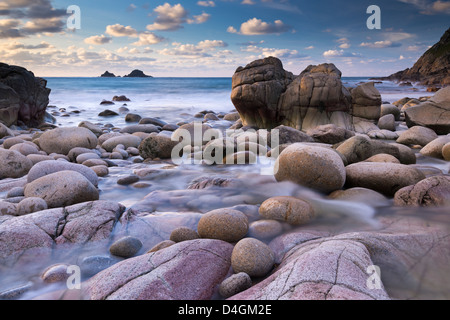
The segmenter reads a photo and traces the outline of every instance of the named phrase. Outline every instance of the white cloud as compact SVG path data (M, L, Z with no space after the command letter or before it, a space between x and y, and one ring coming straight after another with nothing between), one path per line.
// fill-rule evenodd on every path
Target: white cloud
M138 33L135 29L130 26L125 26L118 24L114 24L116 25L108 25L106 28L106 34L116 37L126 37L124 36L131 37L138 37Z
M315 48L314 46L309 46L304 49L306 50L311 50Z
M200 15L193 16L193 19L187 19L187 22L190 24L201 24L207 22L210 18L211 17L210 14L204 13L203 13Z
M140 33L138 37L139 39L138 41L133 43L132 45L137 46L146 46L150 45L157 44L165 40L165 38L161 37L158 36L151 32L142 32L144 33Z
M387 40L383 41L378 41L370 43L371 42L364 42L360 44L360 47L379 48L386 48L399 47L402 45L399 43L394 42Z
M102 34L101 36L92 36L88 38L87 38L83 41L87 44L97 45L101 45L109 43L113 40L112 39L111 37L106 37L106 36Z
M171 56L183 56L193 58L211 57L216 48L221 48L226 47L229 45L221 40L203 40L196 44L182 44L176 42L172 43L172 48L166 48L158 52L162 55ZM221 55L227 54L231 53L227 50L221 51Z
M154 23L147 26L147 29L151 31L157 30L162 31L170 31L180 29L185 22L188 15L188 13L181 4L177 4L172 6L168 2L155 8L154 11L157 15Z
M197 5L205 7L215 7L215 2L213 1L199 1L198 0Z
M361 57L361 54L357 53L347 52L343 50L328 50L323 53L323 56L326 58L332 58L339 57L348 58Z
M233 26L228 27L227 31L230 33L238 33L244 35L255 35L274 34L278 34L286 32L292 29L290 26L286 25L280 20L275 20L274 23L268 23L261 20L262 19L253 18L241 24L239 33Z

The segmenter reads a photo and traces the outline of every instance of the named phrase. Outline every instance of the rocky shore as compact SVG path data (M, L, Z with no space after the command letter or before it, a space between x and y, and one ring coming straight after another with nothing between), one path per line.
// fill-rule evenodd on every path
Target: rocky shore
M346 88L341 81L341 72L332 64L311 66L297 76L285 70L280 60L270 57L237 69L233 79L231 98L236 108L228 113L219 113L209 110L187 116L184 122L170 123L142 114L122 114L112 105L113 118L105 117L105 123L80 122L77 127L60 127L44 122L49 92L44 82L23 69L0 65L0 109L0 299L185 300L237 299L242 300L357 299L448 299L450 283L447 273L450 256L449 234L450 180L450 86L420 100L407 98L385 105L374 83L366 83L354 88ZM127 195L144 193L143 197L129 205L105 197L104 187L110 186ZM23 97L14 83L23 78L40 94ZM80 271L81 288L67 287L77 267ZM120 128L106 122L126 116L128 124ZM113 101L130 101L126 96L114 96Z

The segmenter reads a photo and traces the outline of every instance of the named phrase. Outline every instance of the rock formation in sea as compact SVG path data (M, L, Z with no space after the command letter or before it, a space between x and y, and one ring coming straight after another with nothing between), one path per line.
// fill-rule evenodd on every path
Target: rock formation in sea
M143 71L139 70L135 69L137 70L133 70L130 74L124 76L124 77L128 77L128 78L132 77L147 78L152 78L152 76L146 75Z
M438 85L443 86L450 85L450 27L444 34L439 41L422 55L412 68L400 71L385 78L379 78L382 80L392 80L401 82L408 81L419 82L424 85Z
M300 75L296 76L284 69L282 63L278 58L269 57L251 63L244 67L238 68L233 78L231 99L242 119L244 126L252 126L267 129L272 129L278 126L283 125L306 131L321 125L332 124L349 130L367 133L367 128L371 128L380 119L381 109L381 95L372 83L365 83L352 90L345 88L341 80L341 73L334 64L322 64L318 66L308 66Z
M105 73L100 76L101 77L111 78L115 78L116 77L114 73L109 73L111 72L107 71Z
M50 89L46 87L47 81L39 77L35 77L33 73L21 67L0 63L0 122L8 126L20 124L24 124L30 127L37 127L43 122L45 114L49 101Z

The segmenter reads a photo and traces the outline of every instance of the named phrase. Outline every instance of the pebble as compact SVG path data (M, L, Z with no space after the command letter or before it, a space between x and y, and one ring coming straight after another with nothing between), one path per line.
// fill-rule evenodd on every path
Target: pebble
M200 237L196 231L192 229L185 227L179 227L172 231L171 235L170 236L170 240L175 242L176 243L198 239L200 238Z
M308 202L292 197L283 196L281 197L277 197L271 198L262 203L260 207L259 212L262 218L276 220L280 221L285 222L291 225L302 225L308 223L315 218L315 213L313 208Z
M247 216L243 213L239 211L230 209L217 209L204 214L201 218L198 224L197 231L200 237L204 238L222 240L228 242L236 242L242 239L247 234L249 226Z
M124 258L129 258L134 256L139 252L143 245L141 241L138 239L130 236L119 239L114 243L113 243L110 248L110 252L112 255Z
M242 273L235 274L229 277L222 282L219 287L219 291L220 295L226 299L248 289L252 286L252 282L251 278L247 273L241 272Z
M122 185L126 185L124 186L130 185L139 181L141 179L136 175L130 175L128 176L123 177L119 179L118 178L117 184Z
M31 198L26 198L20 202L17 206L17 216L21 216L45 210L49 209L48 208L46 201L40 198L34 197L29 197Z
M160 242L147 252L147 254L149 253L153 253L169 247L177 243L171 240L166 240L161 242Z
M45 283L54 283L63 282L67 280L70 276L67 271L69 266L66 264L57 264L49 267L42 273L41 278Z
M271 248L261 241L253 238L245 238L238 242L234 247L231 258L231 264L235 273L245 272L251 277L262 277L267 275L273 268L275 261L275 256Z
M249 230L248 235L253 238L261 240L267 240L272 239L279 235L283 232L283 225L279 221L273 220L261 220L253 222L249 225Z

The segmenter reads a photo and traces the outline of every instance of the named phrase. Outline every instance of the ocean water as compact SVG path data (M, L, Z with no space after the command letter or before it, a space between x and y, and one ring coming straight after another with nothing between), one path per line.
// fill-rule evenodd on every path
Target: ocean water
M48 78L48 87L52 89L50 97L50 105L66 109L70 117L57 117L57 124L63 126L76 126L80 122L86 120L96 123L106 123L110 122L118 126L125 126L124 115L110 118L104 118L97 116L102 110L109 109L117 112L119 108L125 104L131 113L136 113L144 117L158 117L169 123L175 123L185 120L187 115L192 115L203 110L212 110L218 112L228 112L235 109L230 99L231 89L231 78ZM424 87L416 86L414 91L409 87L400 87L395 82L384 81L375 85L382 95L383 101L392 102L404 97L416 98L429 95ZM368 77L343 77L343 82L346 87L354 87L361 83L370 81ZM104 100L110 100L117 95L125 95L132 101L124 103L119 102L110 106L99 105ZM76 110L81 113L72 113Z

